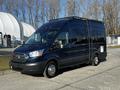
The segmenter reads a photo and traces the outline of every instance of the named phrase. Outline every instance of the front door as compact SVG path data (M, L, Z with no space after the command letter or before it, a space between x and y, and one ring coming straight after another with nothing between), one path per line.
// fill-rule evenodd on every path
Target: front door
M59 62L61 63L59 63L61 67L62 66L68 66L73 64L74 62L74 58L75 60L74 56L73 52L74 54L74 49L71 48L69 44L69 31L64 31L60 33L57 37L55 41L56 42L54 43L59 42L59 47L61 48L57 48L55 51L55 53L57 53L60 59L60 61Z

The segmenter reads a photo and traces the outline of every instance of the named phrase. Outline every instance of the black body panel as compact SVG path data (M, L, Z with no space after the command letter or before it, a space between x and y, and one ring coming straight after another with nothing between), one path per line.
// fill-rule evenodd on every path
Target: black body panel
M45 24L37 30L34 34L39 33L42 35L38 37L41 40L40 43L35 44L31 42L35 42L36 39L38 41L36 36L34 41L30 41L30 39L28 42L33 44L26 44L19 47L13 52L13 57L11 61L10 62L10 66L14 67L13 68L13 69L18 68L20 68L22 72L29 72L34 73L32 72L39 73L43 73L45 67L48 62L52 60L56 62L58 66L58 69L73 65L85 63L89 63L94 55L98 55L98 56L101 61L105 60L107 55L106 44L106 36L105 32L104 23L103 23L99 21L92 20L76 17L65 17L67 18L57 19L53 20ZM38 51L42 49L44 49L41 56L33 58L30 58L29 53L34 51ZM51 35L51 30L55 31L55 33ZM26 60L26 56L27 54L28 58Z

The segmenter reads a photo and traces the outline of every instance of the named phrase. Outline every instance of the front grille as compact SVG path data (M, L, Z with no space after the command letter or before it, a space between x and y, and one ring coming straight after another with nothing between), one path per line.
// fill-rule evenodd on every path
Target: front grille
M15 62L24 63L26 62L25 55L20 53L14 53L13 58L14 63Z

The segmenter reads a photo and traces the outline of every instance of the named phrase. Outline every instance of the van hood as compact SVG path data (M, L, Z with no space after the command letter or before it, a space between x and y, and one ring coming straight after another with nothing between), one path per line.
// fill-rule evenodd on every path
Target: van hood
M24 44L26 45L22 45L15 49L14 52L15 53L27 53L37 50L45 49L47 46L45 45L39 45L35 44L34 46L34 44L30 45L26 44L28 45Z

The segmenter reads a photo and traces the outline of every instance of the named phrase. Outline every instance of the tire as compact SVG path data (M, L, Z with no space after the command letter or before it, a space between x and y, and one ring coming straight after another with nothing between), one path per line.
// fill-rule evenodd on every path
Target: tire
M48 62L45 68L43 73L44 77L49 78L55 77L57 73L57 64L53 61L49 61L51 62Z
M98 56L94 56L94 58L92 60L92 66L96 66L100 64L100 60L99 60Z

